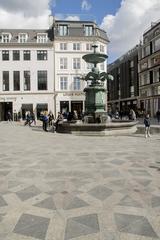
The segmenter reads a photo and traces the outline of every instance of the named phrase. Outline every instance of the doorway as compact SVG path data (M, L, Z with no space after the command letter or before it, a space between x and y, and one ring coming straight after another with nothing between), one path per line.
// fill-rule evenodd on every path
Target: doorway
M78 117L80 119L82 115L83 109L83 101L71 101L71 112L75 111L73 110L77 111Z
M29 110L30 113L33 112L33 104L22 104L22 108L21 106L22 112L22 119L25 120L26 118L26 112L28 112Z
M7 121L7 116L8 110L10 112L13 117L13 103L11 102L0 102L0 121Z

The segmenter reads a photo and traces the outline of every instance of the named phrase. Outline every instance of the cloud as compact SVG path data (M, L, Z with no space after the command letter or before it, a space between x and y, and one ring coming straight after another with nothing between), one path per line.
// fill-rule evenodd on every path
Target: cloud
M80 17L78 16L68 16L64 19L70 21L79 21L80 19Z
M92 6L91 5L87 0L83 0L81 5L81 9L87 11L89 11L90 10Z
M120 56L133 47L138 44L145 30L150 26L151 22L154 22L160 19L160 0L145 0L145 5L143 0L122 0L121 5L115 15L108 15L104 17L100 27L107 31L110 40L109 49L109 54L112 59Z
M80 19L81 18L77 15L72 15L64 14L58 13L60 14L56 14L55 17L56 20L62 20L75 21L79 21Z
M24 0L26 1L18 0L10 0L4 1L6 0L0 0L0 28L44 28L48 27L49 21L49 15L52 13L49 9L50 0Z

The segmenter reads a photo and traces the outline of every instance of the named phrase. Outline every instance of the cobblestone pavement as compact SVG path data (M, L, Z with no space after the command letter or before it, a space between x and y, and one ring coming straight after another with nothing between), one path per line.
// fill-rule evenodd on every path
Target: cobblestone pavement
M160 239L160 135L155 135L150 138L145 139L143 135L135 135L128 137L123 136L119 137L86 137L43 132L39 129L21 126L14 123L0 123L0 240L76 240L147 240Z

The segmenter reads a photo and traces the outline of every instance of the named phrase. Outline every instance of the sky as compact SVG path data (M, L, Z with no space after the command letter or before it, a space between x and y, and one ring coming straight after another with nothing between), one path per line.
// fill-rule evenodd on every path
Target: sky
M152 22L156 22L160 20L160 0L0 0L0 29L23 28L28 28L32 29L37 28L48 28L50 23L49 19L49 15L54 15L56 19L77 20L88 20L95 21L100 27L106 31L110 41L108 45L108 57L109 62L112 62L132 48L142 40L143 32L150 27Z

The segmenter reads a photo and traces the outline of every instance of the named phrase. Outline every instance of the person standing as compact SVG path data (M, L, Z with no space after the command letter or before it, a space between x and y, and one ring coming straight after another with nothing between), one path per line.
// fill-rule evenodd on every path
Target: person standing
M55 131L57 131L59 122L62 121L63 121L63 116L61 112L58 112L58 114L57 118L55 122Z
M54 119L54 116L52 112L50 111L48 115L48 123L49 127L52 126L52 123Z
M137 120L136 119L136 114L134 110L132 109L130 109L129 115L129 119L133 121Z
M144 118L145 132L145 138L150 137L151 137L150 132L150 118L149 114L146 114L145 118Z
M49 131L47 129L48 125L48 116L46 111L43 116L43 130L47 132Z
M12 121L12 116L10 111L8 111L7 114L7 121Z
M160 109L158 109L157 113L156 111L156 115L157 119L159 125L160 123Z

